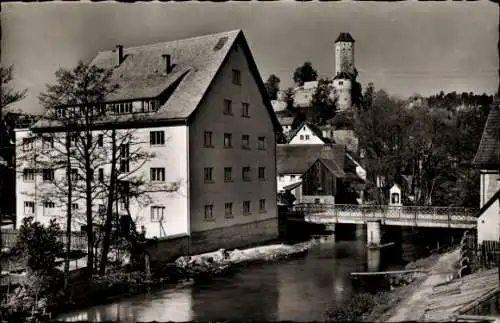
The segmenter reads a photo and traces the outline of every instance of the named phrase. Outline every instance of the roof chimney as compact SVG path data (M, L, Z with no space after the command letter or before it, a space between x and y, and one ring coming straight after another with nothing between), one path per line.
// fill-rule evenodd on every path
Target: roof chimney
M123 46L121 45L116 45L116 50L117 54L116 59L116 66L120 65L123 61L124 57L123 52Z
M171 55L169 54L164 54L162 55L164 62L165 74L169 74L171 72L172 68L171 59Z

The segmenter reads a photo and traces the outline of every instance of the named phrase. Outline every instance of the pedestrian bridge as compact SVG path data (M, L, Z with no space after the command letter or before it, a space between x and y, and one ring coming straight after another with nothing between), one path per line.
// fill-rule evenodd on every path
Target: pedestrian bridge
M475 226L479 209L474 208L452 207L422 206L404 206L370 205L332 204L318 204L314 203L308 204L305 203L289 206L289 211L302 213L307 222L326 224L346 223L347 224L365 224L371 222L377 222L383 225L406 226L447 228L458 228L467 229Z

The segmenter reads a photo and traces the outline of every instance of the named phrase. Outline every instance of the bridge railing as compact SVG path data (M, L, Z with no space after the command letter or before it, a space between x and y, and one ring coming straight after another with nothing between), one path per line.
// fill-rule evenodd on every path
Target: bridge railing
M456 207L424 206L399 206L375 205L328 204L303 203L290 206L289 210L302 213L309 215L321 214L323 216L339 218L366 221L371 219L376 220L389 221L393 220L411 222L415 223L425 221L437 223L448 223L467 224L476 220L479 210L474 208Z

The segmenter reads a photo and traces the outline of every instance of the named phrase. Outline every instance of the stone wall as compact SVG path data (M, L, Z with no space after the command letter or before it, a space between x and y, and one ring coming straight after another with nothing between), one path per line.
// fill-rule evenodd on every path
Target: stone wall
M184 255L192 255L214 251L222 248L227 249L231 249L240 248L272 240L278 238L278 217L270 219L227 227L192 233L191 236L183 236L170 239L160 240L152 243L147 249L152 261L162 261L173 260L178 257Z
M246 224L236 225L230 227L220 228L199 232L192 233L191 240L191 252L194 254L198 254L213 251L221 248L228 249L239 248L271 240L278 238L278 218L272 218L265 220Z

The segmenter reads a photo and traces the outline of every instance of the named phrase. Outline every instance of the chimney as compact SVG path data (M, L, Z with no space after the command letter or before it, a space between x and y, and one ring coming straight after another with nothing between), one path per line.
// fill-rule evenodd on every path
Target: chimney
M164 61L165 74L169 74L171 72L172 68L171 59L171 55L167 54L163 54L162 56Z
M116 54L117 52L116 61L116 66L120 65L123 61L124 57L123 52L123 46L121 45L116 45Z

